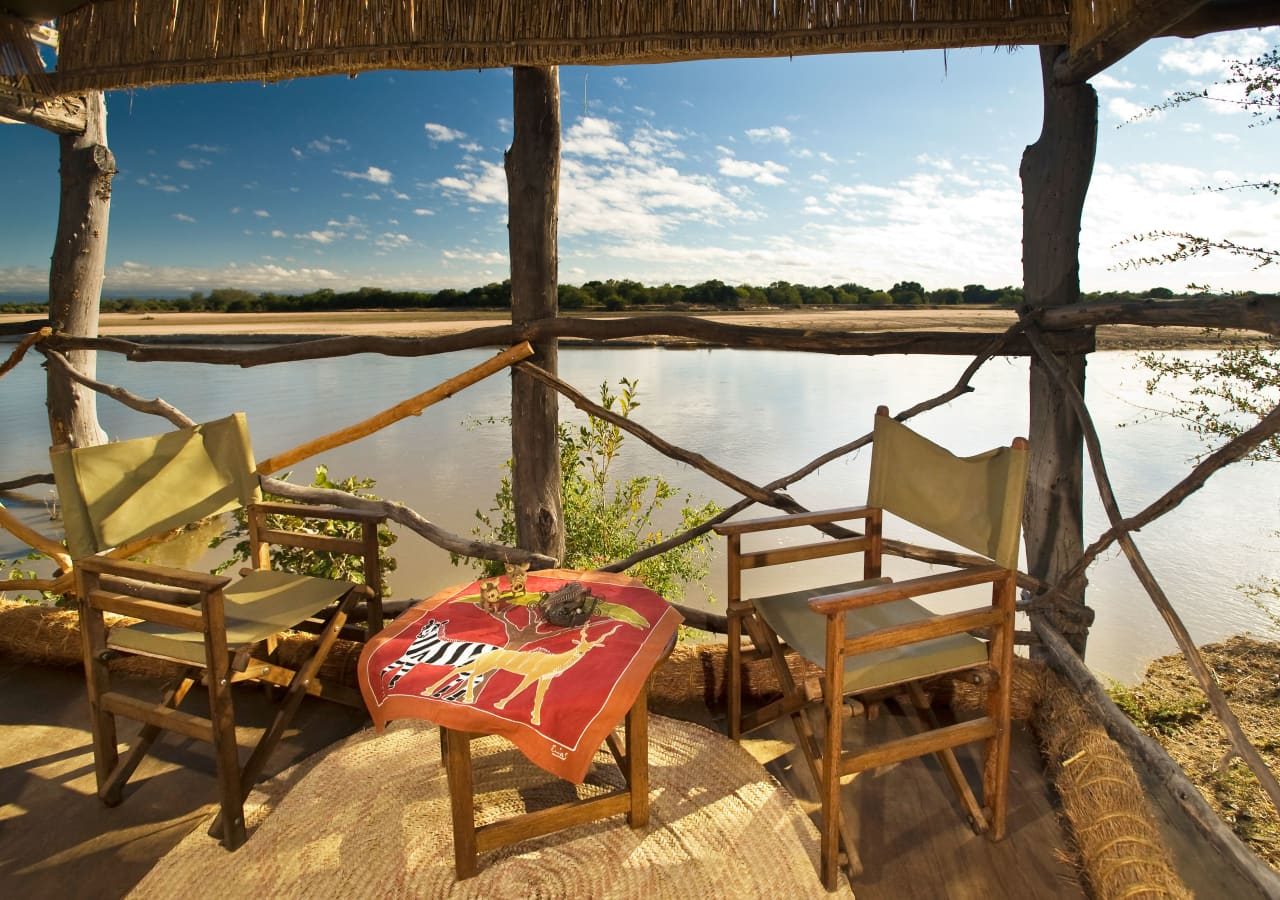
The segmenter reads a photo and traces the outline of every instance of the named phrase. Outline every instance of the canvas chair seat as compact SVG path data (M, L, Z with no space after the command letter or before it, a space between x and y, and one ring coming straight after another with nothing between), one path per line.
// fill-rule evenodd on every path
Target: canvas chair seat
M223 590L228 651L232 653L291 628L328 608L357 586L353 582L335 581L273 570L255 570ZM160 623L143 621L131 625L112 629L107 644L112 649L177 660L197 666L206 665L204 634Z
M986 642L963 633L849 656L845 660L843 690L845 694L866 692L878 688L962 670L987 663ZM843 584L811 588L752 599L756 611L785 644L818 667L825 665L826 645L826 619L812 612L808 602L821 595L840 593L879 583L888 583L888 579L868 579ZM906 599L875 605L845 618L845 639L861 636L885 627L925 621L934 616L928 609L912 600Z

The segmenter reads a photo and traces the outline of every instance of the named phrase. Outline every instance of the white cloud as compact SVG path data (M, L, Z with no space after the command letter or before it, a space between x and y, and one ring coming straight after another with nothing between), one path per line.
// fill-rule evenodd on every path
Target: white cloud
M680 139L680 135L670 130L654 128L646 125L641 125L635 129L628 143L629 149L634 153L644 156L661 156L668 159L684 159L684 154L677 148L676 143Z
M820 202L817 197L811 196L804 197L804 203L803 214L813 216L829 216L834 214L835 210L829 207L823 206Z
M365 195L364 195L363 199L374 201L379 201L382 199L380 194L376 192L371 192Z
M401 233L385 232L377 237L375 244L384 250L402 249L413 245L413 240L408 235Z
M467 153L477 153L483 150L483 146L473 141L459 144L459 149L460 149Z
M182 212L173 214L173 218L181 222L188 223L195 223L197 220L193 217Z
M1229 133L1216 133L1211 136L1213 141L1224 144L1230 145L1234 145L1240 142L1239 136Z
M434 211L430 209L424 208L415 208L413 211L415 215L422 216L431 216L435 215Z
M1253 181L1266 177L1265 173L1241 172L1210 172L1187 166L1143 165L1121 168L1100 164L1093 175L1082 231L1081 260L1088 284L1129 287L1163 283L1175 288L1194 283L1227 290L1238 289L1273 291L1280 289L1280 273L1252 269L1253 262L1239 258L1214 254L1173 265L1141 268L1133 271L1109 271L1118 264L1133 257L1156 255L1160 243L1114 246L1132 236L1162 229L1188 229L1200 235L1231 240L1244 244L1258 244L1257 235L1280 233L1280 208L1270 196L1250 192L1201 190L1204 185L1232 181Z
M948 159L931 155L927 153L921 153L916 156L915 160L917 164L928 167L947 172L953 172L955 168L954 164Z
M392 173L388 170L373 166L369 166L364 172L360 172L341 170L334 170L338 174L349 179L365 180L377 184L386 185L391 183L393 179Z
M481 251L466 249L442 250L442 258L448 261L455 261L478 262L488 265L505 265L509 259L506 254L496 251Z
M270 218L270 214L267 210L263 209L256 209L253 214L257 217L262 218Z
M470 201L485 204L507 204L507 191L505 171L500 165L487 162L480 162L478 170L470 169L464 170L461 177L448 176L437 179L435 184L450 194L460 194Z
M1131 90L1137 86L1134 83L1116 78L1109 74L1104 72L1093 76L1090 81L1094 88L1100 91L1108 91Z
M1160 56L1159 65L1161 69L1179 72L1196 77L1207 77L1211 80L1226 77L1232 61L1252 58L1260 55L1270 49L1269 36L1275 33L1276 29L1268 28L1254 31L1238 31L1195 40L1178 40Z
M296 147L291 147L290 151L294 158L300 160L306 157L303 151Z
M752 142L780 142L784 144L789 144L793 136L789 129L776 125L762 128L747 129L745 133Z
M269 235L273 238L287 238L287 233L279 229L273 229Z
M212 145L195 143L187 145L187 149L199 152L216 154L225 152L226 148L216 145Z
M442 124L431 122L427 122L423 126L429 140L433 142L452 142L460 140L466 137L466 133L451 128Z
M330 229L324 230L315 230L295 235L295 237L313 241L318 244L327 245L333 243L333 241L341 236L338 232Z
M617 127L612 121L602 118L584 116L566 131L562 147L562 155L567 156L575 155L602 158L627 155L630 151L626 145L616 137Z
M152 172L144 176L137 177L135 180L138 185L164 193L179 193L189 188L187 184L174 184L169 176Z
M788 172L787 167L771 161L757 163L730 157L721 157L718 161L718 168L720 173L728 177L750 179L759 184L770 186L776 186L785 183L778 175Z
M1123 97L1114 97L1107 102L1108 113L1123 121L1127 122L1141 116L1146 119L1155 120L1161 118L1163 113L1158 111L1147 114L1147 107L1133 102Z
M512 132L513 124L511 119L507 117L501 117L496 120L496 126L499 132L506 134Z
M340 138L334 138L326 135L322 138L310 141L306 148L316 153L327 154L336 149L346 149L350 146L347 140Z

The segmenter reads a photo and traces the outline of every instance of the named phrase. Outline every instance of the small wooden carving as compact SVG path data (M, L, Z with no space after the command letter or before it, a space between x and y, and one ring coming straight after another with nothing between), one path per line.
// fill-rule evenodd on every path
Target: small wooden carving
M539 604L544 620L559 627L575 627L586 622L595 612L600 600L583 585L579 583L569 583L553 592L544 593Z
M526 579L529 568L529 562L517 565L506 564L505 569L513 596L523 595L526 591Z
M500 603L501 593L497 580L486 580L481 582L481 606L487 610L496 610Z

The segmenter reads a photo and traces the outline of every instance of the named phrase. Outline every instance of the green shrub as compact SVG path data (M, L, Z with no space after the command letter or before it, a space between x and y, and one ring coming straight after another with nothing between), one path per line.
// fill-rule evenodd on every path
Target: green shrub
M566 568L590 570L624 559L637 551L661 542L668 536L653 523L661 510L673 499L683 503L680 510L681 530L688 529L718 514L721 508L712 501L700 502L687 493L681 493L661 476L635 476L619 484L610 480L610 471L620 455L624 437L620 427L592 417L587 424L576 428L561 422L559 432L563 512L566 536L566 554L562 564ZM682 599L686 585L695 582L705 586L712 550L709 533L630 568L627 572L670 601ZM473 533L482 539L514 546L517 540L509 460L492 508L487 512L475 511L481 525ZM627 417L639 406L637 381L623 378L616 396L605 381L600 387L600 405ZM502 563L479 560L468 560L490 576L502 573Z
M364 584L362 556L346 554L336 554L302 548L270 545L270 557L272 568L316 577ZM269 528L360 540L360 523L340 520L310 519L284 515L269 515L266 520ZM210 541L210 547L216 549L231 540L236 540L229 559L212 570L219 574L250 559L250 544L248 537L247 515L243 509L235 510L230 528ZM340 490L369 499L379 499L366 491L377 483L374 479L351 476L335 481L330 479L326 465L318 465L315 469L312 487ZM396 560L387 550L398 538L386 524L378 526L379 559L384 580L383 597L391 596L385 585L386 575L396 569ZM289 502L284 498L265 494L265 499Z

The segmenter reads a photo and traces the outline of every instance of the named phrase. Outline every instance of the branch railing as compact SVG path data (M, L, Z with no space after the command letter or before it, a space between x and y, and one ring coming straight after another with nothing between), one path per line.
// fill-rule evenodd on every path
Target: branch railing
M15 366L32 346L78 381L137 410L166 417L176 425L191 421L159 398L147 401L121 388L76 375L61 353L71 349L117 352L134 361L186 361L247 367L368 352L394 356L417 356L533 340L574 337L603 342L660 335L742 348L790 349L839 354L911 353L974 354L974 359L950 389L895 416L900 422L970 392L972 376L994 355L1035 355L1046 364L1081 423L1099 491L1111 525L1054 586L1020 572L1019 582L1039 595L1029 608L1034 614L1064 597L1102 550L1117 541L1170 629L1227 734L1232 749L1251 769L1279 810L1280 785L1249 742L1179 617L1138 551L1130 533L1171 511L1221 468L1244 457L1253 446L1280 430L1280 408L1206 458L1181 482L1136 516L1124 518L1108 479L1097 434L1082 397L1066 377L1056 354L1089 352L1093 334L1078 327L1120 323L1245 328L1274 336L1280 334L1280 299L1256 296L1243 301L1193 301L1071 305L1048 310L1020 309L1020 321L1001 335L920 332L838 333L732 325L682 316L656 316L603 320L554 318L519 326L494 326L434 338L338 337L253 349L148 345L116 338L75 338L40 330L28 334L0 368L0 376ZM756 502L790 512L808 511L782 490L827 463L870 443L868 433L763 486L747 481L699 453L675 446L633 420L596 404L555 375L513 357L500 365L487 364L486 375L509 364L554 388L585 413L612 423L670 458L685 463L741 494L744 498L705 523L605 567L619 572L649 557L687 543ZM298 486L264 476L281 466L263 463L263 487L282 496L378 511L444 548L463 555L542 565L554 562L519 550L452 536L402 504L358 498L344 492ZM414 406L427 397L444 398L471 381L425 392L364 422L307 443L266 462L287 464L364 436L421 409ZM980 562L963 554L886 541L886 551L917 560L963 566ZM65 550L20 523L0 505L0 525L67 565ZM723 616L681 607L692 624L722 631ZM0 582L0 590L31 587L33 582ZM824 527L834 537L855 536L848 528ZM1055 334L1045 329L1069 326L1078 330ZM52 583L67 588L66 573Z

